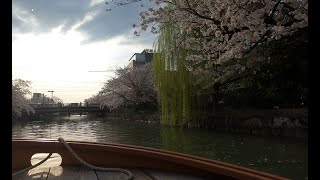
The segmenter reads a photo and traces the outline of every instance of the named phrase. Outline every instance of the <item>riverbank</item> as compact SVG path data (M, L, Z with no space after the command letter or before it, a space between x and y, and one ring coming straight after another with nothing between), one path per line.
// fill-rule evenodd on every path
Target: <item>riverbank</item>
M279 137L301 138L306 139L308 138L308 108L298 108L296 109L226 109L211 115L205 114L200 115L204 118L197 123L191 124L187 124L184 128L192 128L209 129L213 131L233 133L246 134L257 136L270 137L270 136ZM107 114L107 117L142 122L160 124L160 120L161 114L157 111L137 111L137 112L130 110L117 110Z
M274 109L236 109L226 108L214 113L199 112L199 117L202 117L199 122L186 124L183 128L190 128L209 129L213 131L230 133L235 134L247 134L256 136L271 137L269 136L280 137L300 138L307 139L308 137L308 108ZM161 116L160 112L154 109L135 110L127 108L129 109L120 109L107 112L102 116L98 114L89 114L87 115L102 117L104 116L108 119L113 119L126 120L149 123L161 124L160 120ZM51 113L43 115L27 115L20 118L24 121L33 120L43 116L50 117L56 117L62 115L58 113L52 114ZM12 121L18 121L17 119Z
M295 109L231 109L227 109L214 115L210 116L206 119L202 120L199 124L200 127L209 128L217 130L222 130L227 132L236 133L246 133L251 135L268 136L284 137L303 138L308 138L308 108L297 108Z

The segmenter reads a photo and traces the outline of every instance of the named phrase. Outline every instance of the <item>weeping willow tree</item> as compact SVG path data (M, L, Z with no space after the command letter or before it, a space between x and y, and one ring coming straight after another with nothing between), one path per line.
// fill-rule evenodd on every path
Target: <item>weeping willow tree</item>
M190 73L183 67L183 63L185 58L186 51L180 49L176 49L173 53L169 47L174 47L176 42L174 40L174 32L175 30L173 26L165 26L160 33L158 41L156 47L156 52L153 57L153 64L154 76L156 84L158 91L158 100L160 108L161 114L161 123L167 125L184 125L190 120L191 110L191 105L190 96L192 92L191 79Z
M197 124L197 115L195 109L199 106L198 98L194 98L193 95L196 94L196 89L193 83L194 76L186 69L186 62L187 50L178 47L177 42L177 36L179 29L172 24L167 23L162 28L158 37L158 41L155 45L155 53L152 61L154 76L158 92L157 95L161 113L161 123L165 125L184 126ZM169 18L167 22L171 22Z

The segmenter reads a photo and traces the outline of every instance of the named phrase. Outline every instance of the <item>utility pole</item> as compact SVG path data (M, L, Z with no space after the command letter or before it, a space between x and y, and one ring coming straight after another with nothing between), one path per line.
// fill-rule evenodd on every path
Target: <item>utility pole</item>
M51 92L51 100L53 103L53 92L55 91L49 91L47 92Z

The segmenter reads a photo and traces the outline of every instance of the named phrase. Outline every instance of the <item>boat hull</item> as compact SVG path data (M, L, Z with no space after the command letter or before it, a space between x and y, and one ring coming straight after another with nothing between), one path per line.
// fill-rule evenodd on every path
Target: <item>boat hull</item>
M88 163L96 166L107 167L136 168L145 168L156 169L175 172L182 173L204 177L206 179L255 179L269 179L282 180L287 179L281 177L258 171L222 162L185 154L150 148L130 145L99 143L93 143L73 141L67 141L68 144L76 153L80 157ZM14 139L12 142L12 170L19 170L31 166L30 160L33 155L37 153L58 153L62 158L61 166L69 166L80 165L80 162L76 159L72 155L63 144L55 140L30 140Z

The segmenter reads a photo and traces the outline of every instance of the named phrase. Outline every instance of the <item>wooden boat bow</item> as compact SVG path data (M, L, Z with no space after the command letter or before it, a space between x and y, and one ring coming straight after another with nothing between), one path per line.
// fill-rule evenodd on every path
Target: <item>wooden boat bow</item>
M67 141L68 145L85 161L96 166L107 167L136 168L149 168L188 174L200 176L206 179L235 179L258 180L265 180L269 179L278 180L285 180L286 178L259 171L246 168L239 166L195 156L169 151L131 145L104 143L97 143L73 141ZM56 140L36 140L14 139L12 141L12 170L19 170L30 166L30 160L33 155L37 153L58 153L62 158L61 166L67 166L80 165L80 162L74 158L64 145Z

